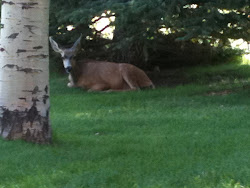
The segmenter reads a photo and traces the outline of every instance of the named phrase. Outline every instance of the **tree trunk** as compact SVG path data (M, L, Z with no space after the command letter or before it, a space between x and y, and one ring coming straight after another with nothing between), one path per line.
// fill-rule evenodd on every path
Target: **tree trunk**
M49 94L48 45L49 0L7 0L2 2L1 19L3 26L1 30L0 41L0 134L3 138L11 140L20 139L37 143L49 143L51 140L51 131L49 119Z

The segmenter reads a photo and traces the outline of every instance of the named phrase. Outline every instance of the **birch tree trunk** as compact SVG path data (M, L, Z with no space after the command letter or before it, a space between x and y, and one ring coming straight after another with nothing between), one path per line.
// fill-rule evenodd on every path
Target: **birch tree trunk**
M6 0L2 1L1 18L1 23L3 26L0 37L0 134L3 138L11 140L20 139L37 143L49 143L51 140L51 131L49 119L49 75L48 64L49 60L48 53L48 34L49 12L49 0Z

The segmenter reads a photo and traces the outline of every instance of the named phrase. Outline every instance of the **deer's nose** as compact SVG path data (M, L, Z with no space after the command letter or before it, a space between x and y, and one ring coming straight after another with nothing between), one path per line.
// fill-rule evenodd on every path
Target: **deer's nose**
M72 68L73 67L69 66L65 68L66 72L69 73L71 72Z

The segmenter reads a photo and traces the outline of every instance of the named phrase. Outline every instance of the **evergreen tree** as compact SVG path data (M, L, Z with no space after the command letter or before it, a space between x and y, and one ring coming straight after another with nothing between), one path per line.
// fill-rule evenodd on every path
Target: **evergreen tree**
M181 39L189 39L195 37L211 36L221 38L229 37L234 39L243 38L249 40L248 30L249 26L249 20L248 16L249 6L249 0L183 0L101 0L97 0L93 1L89 0L59 0L51 2L53 8L51 12L53 19L51 23L52 26L65 26L68 24L72 24L76 26L86 25L90 24L93 17L99 15L106 10L110 10L116 13L117 20L115 24L118 30L121 29L126 36L141 35L145 37L145 33L153 33L164 24L178 32L182 32L186 35ZM53 35L57 30L51 30ZM81 32L87 32L82 30Z
M142 61L147 62L150 51L155 50L163 36L159 29L165 27L170 29L171 35L165 36L171 40L180 41L202 41L202 43L210 44L217 40L223 45L227 44L228 38L237 39L242 38L249 41L249 0L158 0L97 0L93 1L89 0L59 0L51 2L52 6L51 17L51 35L55 35L59 32L67 34L59 37L58 40L73 41L82 33L86 36L92 36L96 40L88 26L94 16L100 16L104 11L109 10L115 13L116 19L114 24L116 28L114 38L109 46L108 50L112 52L111 57L118 61L124 61L133 63ZM73 24L77 28L71 32L66 31L66 26ZM62 28L58 32L58 27Z

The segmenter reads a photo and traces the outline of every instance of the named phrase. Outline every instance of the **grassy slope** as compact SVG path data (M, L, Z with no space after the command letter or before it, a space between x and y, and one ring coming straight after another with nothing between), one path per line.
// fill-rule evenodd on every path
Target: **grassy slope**
M186 187L190 188L217 187L231 188L236 187L250 187L250 123L249 119L250 109L250 91L248 87L242 87L250 84L249 66L237 69L226 67L209 68L203 69L193 69L186 73L190 80L198 80L197 84L137 92L113 93L87 93L79 89L66 89L66 79L61 77L53 76L51 82L51 116L54 139L52 146L40 146L20 141L10 142L0 140L0 188L7 187L61 187L75 188L84 187L123 187L127 188L134 187ZM220 91L210 96L209 91L219 90L230 89L231 93L227 95L219 95ZM225 78L208 83L209 79L224 73ZM201 80L205 80L203 85L199 85ZM239 75L231 78L232 74ZM209 74L208 80L205 75ZM226 73L230 69L230 74Z

